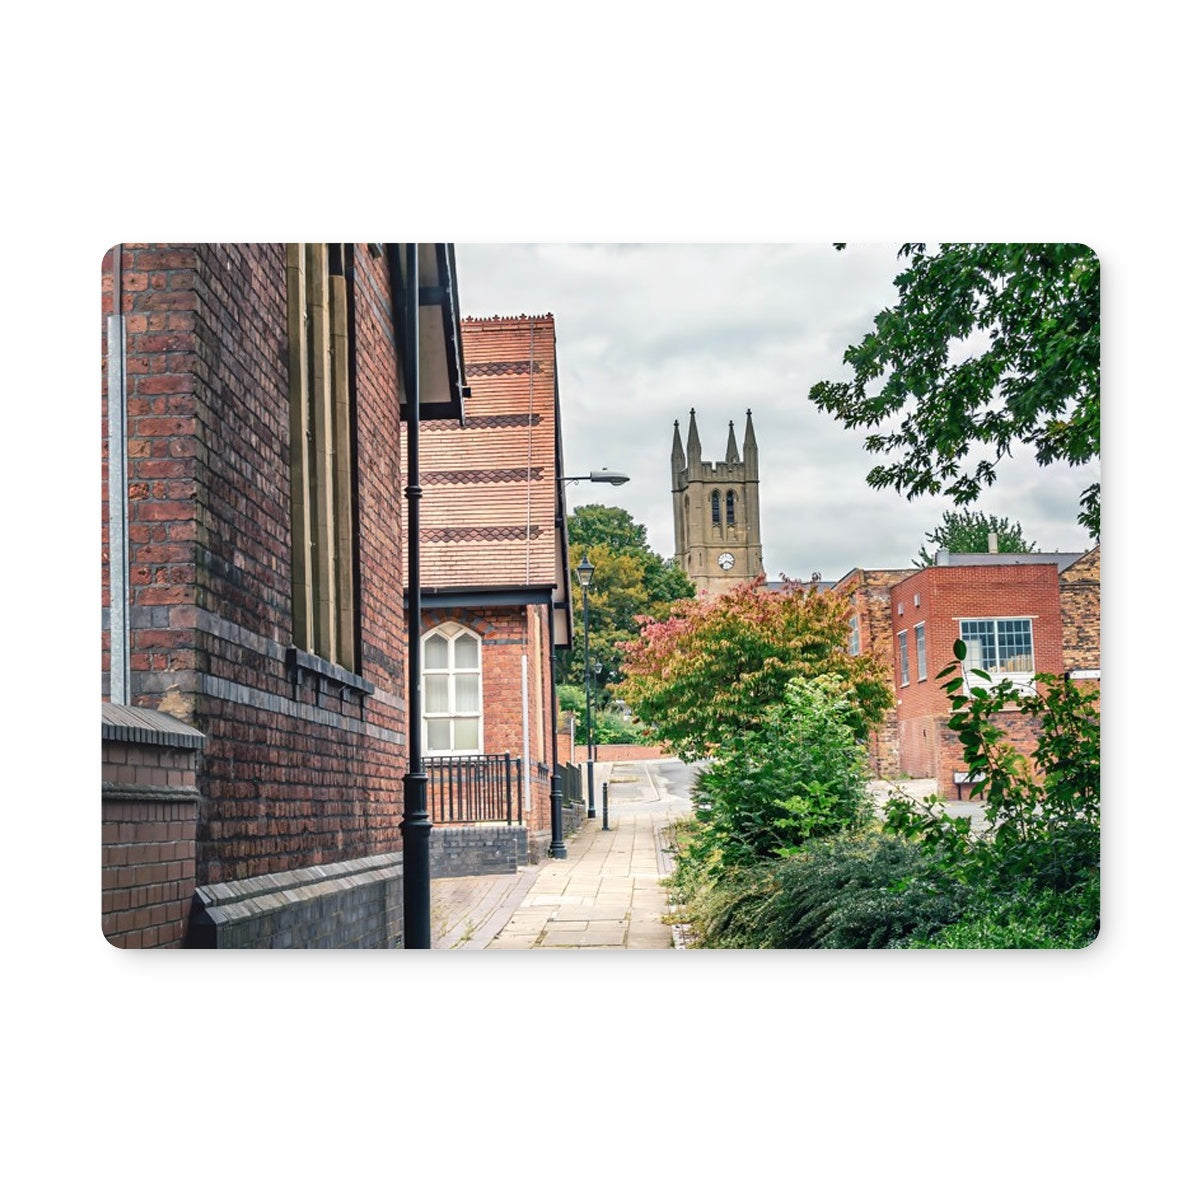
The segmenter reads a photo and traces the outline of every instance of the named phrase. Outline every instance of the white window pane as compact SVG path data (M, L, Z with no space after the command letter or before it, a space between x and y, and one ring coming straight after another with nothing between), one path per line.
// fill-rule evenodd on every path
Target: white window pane
M995 623L990 620L964 620L961 624L961 636L967 648L967 656L965 665L968 670L982 669L991 673L995 668Z
M455 642L455 669L469 669L478 667L479 662L478 655L478 644L472 636L462 635Z
M477 718L458 718L453 721L454 729L454 749L461 751L479 750L480 746L479 741L479 722Z
M997 634L1000 670L1006 672L1033 672L1032 626L1028 620L1017 619L999 621Z
M456 675L455 680L455 706L454 711L460 713L476 713L480 711L479 696L479 675Z
M435 669L444 669L448 667L448 642L444 637L438 634L434 634L426 640L424 654L424 667Z
M449 677L445 675L425 675L424 697L426 712L433 714L450 713L449 698Z
M427 749L432 752L441 751L451 750L451 725L448 719L429 719L427 723Z

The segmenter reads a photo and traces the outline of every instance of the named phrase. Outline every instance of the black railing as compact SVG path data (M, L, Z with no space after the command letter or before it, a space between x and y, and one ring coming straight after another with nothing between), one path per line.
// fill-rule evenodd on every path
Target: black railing
M573 764L564 762L559 764L558 770L562 786L563 804L581 804L583 799L582 768Z
M523 823L522 759L506 754L456 757L426 757L423 765L428 778L428 806L434 824L453 824L487 822Z

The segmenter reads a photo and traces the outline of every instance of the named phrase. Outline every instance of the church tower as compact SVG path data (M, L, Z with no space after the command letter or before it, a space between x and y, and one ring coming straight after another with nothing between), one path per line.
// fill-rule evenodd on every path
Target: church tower
M717 595L760 575L763 570L759 521L758 450L749 409L742 449L740 454L731 420L724 462L703 462L694 408L691 412L685 452L676 420L671 459L672 487L675 533L675 562L692 579L700 595Z

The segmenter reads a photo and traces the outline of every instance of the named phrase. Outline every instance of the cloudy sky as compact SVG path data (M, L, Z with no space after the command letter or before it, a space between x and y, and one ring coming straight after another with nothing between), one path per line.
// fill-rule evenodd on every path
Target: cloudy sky
M746 410L751 408L760 451L761 528L766 575L835 580L854 567L908 566L950 503L942 496L908 502L893 492L874 491L864 480L875 459L861 448L865 430L848 431L808 400L808 391L819 380L849 378L841 355L870 328L873 315L896 300L897 244L852 244L840 254L829 244L456 244L461 308L470 316L555 314L564 444L568 475L607 467L632 477L620 488L582 483L570 485L568 502L620 505L646 526L651 547L664 556L674 554L669 462L675 420L686 438L689 410L695 407L705 460L723 459L731 419L741 446ZM1099 471L1041 468L1024 455L1001 465L996 485L975 506L1020 523L1027 538L1044 550L1085 549L1090 542L1075 521L1078 495Z

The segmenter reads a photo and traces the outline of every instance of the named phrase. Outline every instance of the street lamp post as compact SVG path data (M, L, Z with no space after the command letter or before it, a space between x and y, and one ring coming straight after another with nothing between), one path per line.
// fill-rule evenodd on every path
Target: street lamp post
M592 722L590 645L589 638L589 588L595 569L588 559L586 550L577 568L577 576L583 595L584 636L585 663L584 668L585 690L588 793L587 818L595 818L594 779L594 760Z
M551 788L551 806L552 838L550 850L551 857L565 858L567 854L562 838L561 785L556 769ZM629 481L629 475L603 468L585 475L557 477L558 485L580 482L603 483L618 487ZM585 684L587 699L588 788L588 818L595 818L593 759L590 696L590 671L585 672ZM587 590L595 567L587 561L586 554L577 571L583 594L585 645L585 668L590 660L588 641L588 607ZM555 703L555 735L557 738L557 707Z

